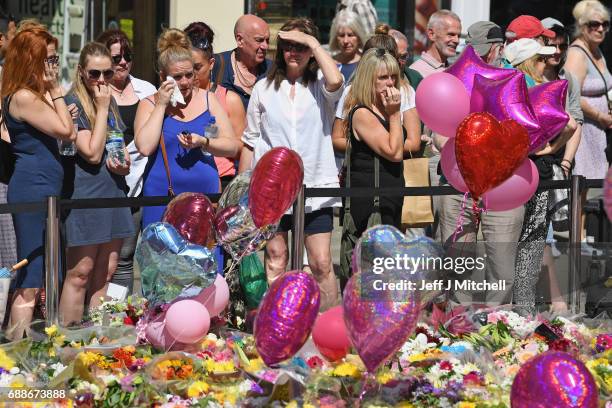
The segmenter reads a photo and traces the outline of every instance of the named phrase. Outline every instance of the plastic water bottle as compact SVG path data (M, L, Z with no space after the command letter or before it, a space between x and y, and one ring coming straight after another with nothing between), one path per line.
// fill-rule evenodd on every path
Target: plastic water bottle
M58 138L58 142L59 154L63 156L75 156L76 154L76 145L74 141L59 140ZM78 133L78 124L73 124L75 133Z
M217 138L218 136L218 127L216 124L216 118L213 116L211 116L207 125L205 128L204 133L204 137L211 139ZM210 152L203 150L204 155L207 156L213 156Z
M109 125L110 129L107 131L106 150L110 159L114 158L118 160L121 165L125 166L127 163L125 155L125 143L123 137L123 133L119 130L115 129L115 122L113 118L109 118Z

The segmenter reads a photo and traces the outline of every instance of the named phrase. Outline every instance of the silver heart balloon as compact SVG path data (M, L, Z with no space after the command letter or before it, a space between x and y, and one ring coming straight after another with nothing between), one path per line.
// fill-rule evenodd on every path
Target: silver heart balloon
M217 273L217 263L213 252L205 247L190 243L183 238L173 226L167 223L158 222L149 225L142 233L141 239L136 249L135 257L140 267L141 273L143 295L148 299L151 305L155 305L172 301L178 298L188 298L196 295L202 290L213 284Z

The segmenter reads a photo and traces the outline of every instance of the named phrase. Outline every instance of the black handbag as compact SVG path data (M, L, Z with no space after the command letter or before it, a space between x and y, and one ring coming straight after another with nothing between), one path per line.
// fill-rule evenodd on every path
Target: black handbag
M4 184L8 184L13 173L14 172L16 157L13 151L11 144L4 140L0 138L0 182ZM5 109L1 110L0 121L0 125L6 129L6 116L5 111L8 107L10 101L9 97L4 104Z

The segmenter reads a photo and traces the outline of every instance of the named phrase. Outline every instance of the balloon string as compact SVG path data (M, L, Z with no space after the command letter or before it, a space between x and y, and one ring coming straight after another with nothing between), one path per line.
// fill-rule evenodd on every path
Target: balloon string
M374 373L372 373L368 371L366 371L362 389L359 396L357 405L360 406L363 404L363 400L367 393L372 390L376 388L376 379Z
M461 210L459 215L457 219L455 232L454 232L452 241L453 243L457 241L458 235L462 233L463 231L463 223L465 214L466 204L468 197L468 192L466 192L462 200L461 205Z

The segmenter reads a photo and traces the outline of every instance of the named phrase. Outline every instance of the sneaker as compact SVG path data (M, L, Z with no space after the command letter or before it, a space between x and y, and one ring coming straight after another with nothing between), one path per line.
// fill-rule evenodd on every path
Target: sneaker
M581 255L586 256L602 256L604 252L599 249L594 248L585 238L581 242Z

